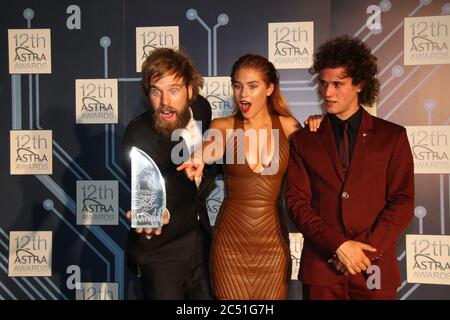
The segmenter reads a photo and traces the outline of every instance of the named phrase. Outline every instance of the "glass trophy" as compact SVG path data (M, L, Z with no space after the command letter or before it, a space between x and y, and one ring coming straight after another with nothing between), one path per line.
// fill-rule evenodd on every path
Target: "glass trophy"
M131 160L131 193L132 201L131 210L132 214L131 225L132 228L160 228L163 224L163 213L166 209L166 196L165 183L158 167L149 155L137 147L133 147L130 154Z

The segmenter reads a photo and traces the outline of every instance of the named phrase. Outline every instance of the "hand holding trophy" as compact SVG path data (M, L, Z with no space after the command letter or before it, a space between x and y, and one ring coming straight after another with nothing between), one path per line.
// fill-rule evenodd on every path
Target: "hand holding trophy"
M127 211L127 218L131 220L131 226L138 233L144 232L147 239L151 239L153 234L157 235L161 234L162 226L168 224L170 220L170 214L166 207L166 196L165 183L158 167L152 159L143 150L133 146L130 154L131 160L131 189L132 201L131 211Z

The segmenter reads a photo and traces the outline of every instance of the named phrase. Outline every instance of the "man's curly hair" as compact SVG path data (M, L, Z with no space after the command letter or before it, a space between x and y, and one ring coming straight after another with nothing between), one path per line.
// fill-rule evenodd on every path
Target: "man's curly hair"
M314 56L313 66L309 70L310 74L320 73L324 68L334 68L343 67L348 77L352 78L353 85L362 84L362 89L358 96L359 103L370 107L375 101L378 95L380 87L379 81L376 77L378 70L377 63L377 59L371 52L368 46L358 39L345 35L326 42L320 46Z

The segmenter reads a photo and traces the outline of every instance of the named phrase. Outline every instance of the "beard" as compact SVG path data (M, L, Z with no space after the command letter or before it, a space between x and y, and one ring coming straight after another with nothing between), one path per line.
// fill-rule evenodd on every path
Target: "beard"
M191 115L189 111L189 107L187 106L181 111L179 111L170 106L163 106L154 111L153 115L153 119L154 129L157 133L170 140L172 132L176 129L185 128L190 121ZM160 118L160 113L164 111L169 111L175 113L175 121L166 121Z

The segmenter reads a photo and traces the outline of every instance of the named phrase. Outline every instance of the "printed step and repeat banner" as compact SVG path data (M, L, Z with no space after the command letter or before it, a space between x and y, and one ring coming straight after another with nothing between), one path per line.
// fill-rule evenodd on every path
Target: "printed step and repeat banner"
M378 101L372 106L365 106L370 113L406 127L414 160L416 201L413 221L398 242L397 253L402 272L402 283L398 290L399 299L450 299L450 286L435 293L434 285L450 285L450 101L447 94L450 87L450 2L445 0L314 1L299 0L227 2L201 0L191 4L187 1L155 2L141 0L79 1L75 4L46 0L33 2L18 0L9 2L0 12L0 19L7 32L2 33L0 63L2 95L0 99L5 115L2 119L2 147L11 153L2 163L1 190L6 213L0 217L0 255L0 299L66 299L91 300L140 299L139 279L127 269L125 251L130 224L125 215L131 206L130 182L123 161L121 143L126 125L149 106L141 87L141 67L146 58L155 48L166 47L185 50L206 81L201 93L211 103L213 118L233 115L234 101L229 72L233 62L245 53L256 53L267 57L277 67L281 80L281 88L295 117L302 123L309 115L322 113L322 102L317 93L317 79L309 73L315 49L326 40L345 34L357 37L371 47L378 60L381 87ZM292 265L290 299L301 299L300 286L297 276L300 265L303 237L290 222L289 236ZM207 200L210 223L214 225L224 197L224 180L219 176Z

